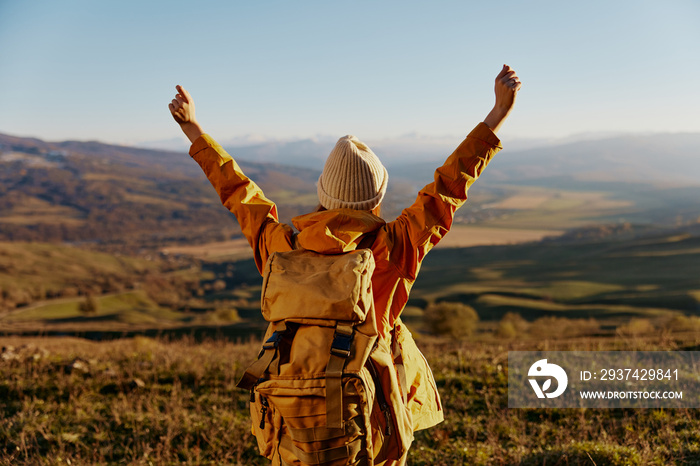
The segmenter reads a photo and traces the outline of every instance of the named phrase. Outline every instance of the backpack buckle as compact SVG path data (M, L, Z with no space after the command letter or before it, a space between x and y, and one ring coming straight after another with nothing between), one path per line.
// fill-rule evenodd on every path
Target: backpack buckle
M284 331L275 331L271 336L263 345L263 350L274 349L275 349L279 346L279 342L281 341Z
M354 335L352 332L348 333L343 332L336 328L330 352L333 355L345 358L349 357L351 353L351 346L353 339Z

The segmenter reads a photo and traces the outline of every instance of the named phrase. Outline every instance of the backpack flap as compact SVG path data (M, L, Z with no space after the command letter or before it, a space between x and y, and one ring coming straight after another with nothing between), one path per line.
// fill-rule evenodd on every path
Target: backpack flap
M293 319L314 319L319 321L343 321L355 323L363 322L373 304L371 289L371 279L374 268L374 262L371 251L363 249L337 255L326 255L307 250L299 249L280 253L273 253L267 261L263 274L264 279L261 300L261 309L264 318L270 322Z

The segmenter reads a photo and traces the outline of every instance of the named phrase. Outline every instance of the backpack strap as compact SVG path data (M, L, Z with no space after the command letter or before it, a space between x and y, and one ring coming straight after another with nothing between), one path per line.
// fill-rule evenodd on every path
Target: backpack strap
M283 335L287 330L286 325L284 321L280 321L276 323L276 329L264 344L258 358L246 371L237 384L237 387L249 390L255 386L264 373L267 371L277 353L279 344Z
M364 236L357 245L356 249L371 249L371 247L374 243L377 236L378 230L375 230L364 235Z
M350 356L354 334L354 329L352 325L339 322L336 325L334 336L330 351L330 357L326 369L326 427L331 428L343 428L342 412L343 406L342 397L342 376L344 367L348 357Z
M298 241L298 233L293 233L292 237L291 238L291 243L292 249L296 250L301 248Z
M280 447L292 452L302 464L313 465L320 465L335 461L354 457L360 453L362 449L362 437L358 437L353 441L347 444L341 446L319 451L307 452L296 446L292 441L291 437L283 435L280 440Z
M342 437L346 437L351 438L361 434L365 429L364 425L360 425L357 417L345 423L344 428L313 427L305 428L294 428L287 426L287 432L293 441L305 443L325 441Z

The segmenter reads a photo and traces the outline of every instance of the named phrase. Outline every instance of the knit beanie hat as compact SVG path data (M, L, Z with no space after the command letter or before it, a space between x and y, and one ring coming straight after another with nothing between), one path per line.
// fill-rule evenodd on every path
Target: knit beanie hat
M359 210L372 210L381 203L387 189L388 173L376 155L363 143L354 136L348 135L339 139L335 147L331 152L325 164L324 169L319 179L317 189L320 202L326 209L347 208Z

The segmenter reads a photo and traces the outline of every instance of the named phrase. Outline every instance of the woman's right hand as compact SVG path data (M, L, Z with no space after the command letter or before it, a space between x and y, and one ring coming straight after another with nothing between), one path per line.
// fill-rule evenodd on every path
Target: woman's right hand
M519 78L513 69L507 65L503 65L502 69L497 76L495 82L496 104L483 122L496 134L499 130L512 109L514 105L517 93L520 89L522 85Z
M514 70L509 66L504 64L502 69L496 78L495 83L496 102L495 107L506 111L510 111L514 105L517 93L520 89L522 85L519 78Z

